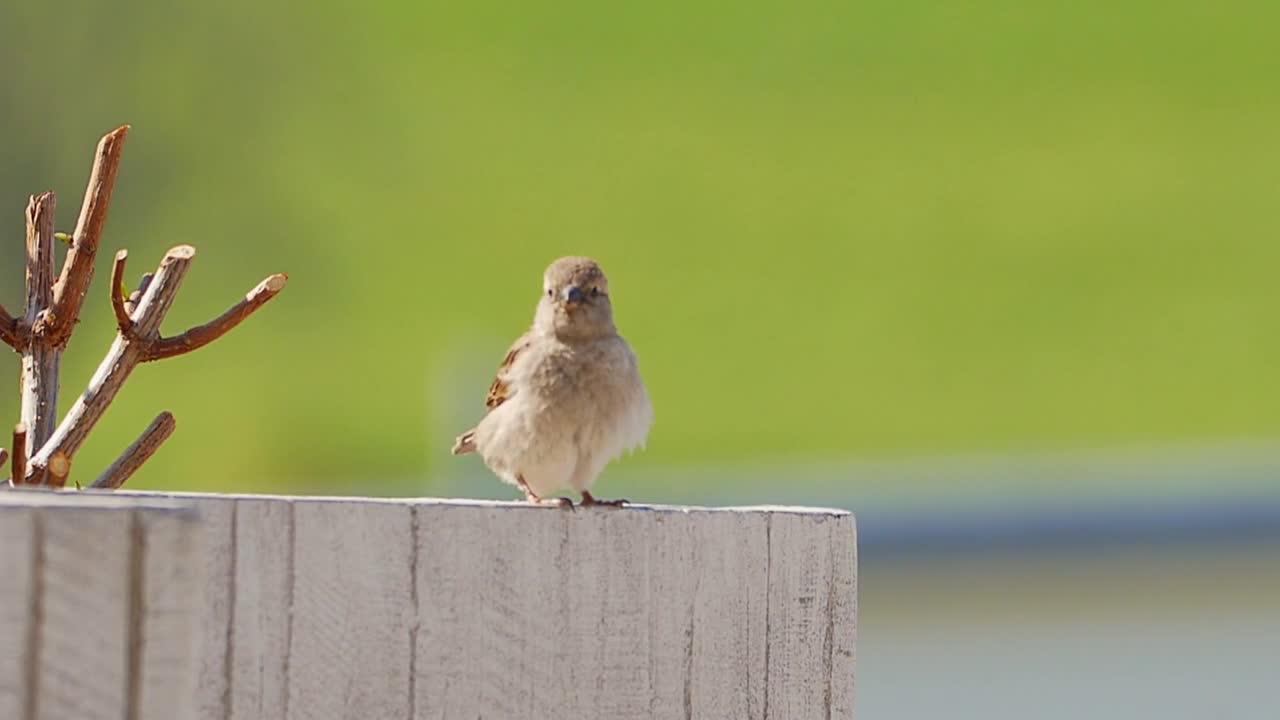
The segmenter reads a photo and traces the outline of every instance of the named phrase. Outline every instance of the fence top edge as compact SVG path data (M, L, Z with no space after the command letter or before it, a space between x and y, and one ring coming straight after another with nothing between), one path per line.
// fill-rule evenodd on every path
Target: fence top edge
M158 494L137 495L127 496L123 494L103 491L82 491L71 489L55 489L36 487L22 487L0 492L0 510L13 510L25 508L116 510L118 511L142 510L194 515L192 503L179 498Z
M208 500L225 501L269 501L303 503L383 504L425 507L443 507L505 509L536 512L564 512L560 508L549 506L535 506L525 502L456 498L408 497L316 496L267 494L234 494L144 491L115 491L112 495L119 498L154 499L197 503ZM780 514L837 517L853 516L852 512L846 509L781 505L721 506L692 506L636 503L617 510L600 510L604 512L675 514Z

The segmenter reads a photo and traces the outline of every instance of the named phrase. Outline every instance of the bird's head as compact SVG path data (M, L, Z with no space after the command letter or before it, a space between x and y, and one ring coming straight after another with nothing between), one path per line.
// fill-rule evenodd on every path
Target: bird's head
M573 256L560 258L552 263L544 273L543 294L539 305L535 324L563 339L590 339L609 336L616 333L612 312L607 278L597 263L590 258Z

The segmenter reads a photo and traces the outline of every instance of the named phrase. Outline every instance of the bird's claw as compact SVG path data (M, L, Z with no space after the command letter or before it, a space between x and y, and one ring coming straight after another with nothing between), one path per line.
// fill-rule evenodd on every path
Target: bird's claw
M597 499L588 492L582 492L582 498L581 505L585 507L590 506L598 506L619 508L630 503L625 499L603 500Z

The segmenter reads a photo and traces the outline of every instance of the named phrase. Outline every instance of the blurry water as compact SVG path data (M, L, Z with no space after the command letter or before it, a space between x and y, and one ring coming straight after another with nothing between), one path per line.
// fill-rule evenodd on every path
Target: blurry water
M1072 719L1077 718L1280 718L1280 543L1196 549L1187 547L1106 549L1086 554L1043 551L1020 556L957 555L944 563L906 561L899 565L869 562L862 565L858 649L859 716L866 718Z

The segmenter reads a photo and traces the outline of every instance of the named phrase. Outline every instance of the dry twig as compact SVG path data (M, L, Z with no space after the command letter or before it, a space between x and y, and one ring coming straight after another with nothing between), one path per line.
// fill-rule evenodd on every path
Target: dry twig
M134 369L145 355L150 345L158 335L161 322L172 305L195 252L194 248L185 245L172 248L163 259L148 290L140 301L129 333L120 332L90 381L89 387L77 400L51 438L32 460L30 473L41 479L54 452L61 451L73 457Z
M0 304L0 340L15 350L21 352L25 345L25 341L18 320L9 314L7 310Z
M49 309L55 297L54 280L54 231L55 197L51 191L30 198L26 213L26 237L27 255L26 278L26 312L24 326L32 329L22 354L21 405L21 420L30 432L30 446L39 448L52 434L56 424L61 350L47 338L51 325Z
M192 328L177 336L157 339L143 361L151 361L168 358L194 351L212 342L232 330L281 291L287 282L287 274L280 273L268 277L247 293L245 297L218 317L208 323Z
M129 129L127 125L116 129L102 138L97 148L93 166L75 231L56 286L49 336L52 344L59 348L65 345L77 322L94 269L94 262L103 228L105 224L125 142Z
M126 308L127 300L123 292L124 280L128 251L123 248L116 253L113 264L110 291L111 302L119 330L129 332L132 326L132 321L130 317L130 310Z
M62 452L72 459L132 372L140 362L176 356L206 345L227 332L282 289L286 277L282 274L273 276L264 281L240 303L213 321L174 338L168 339L160 337L160 325L171 307L195 253L194 247L183 245L169 250L128 318L128 324L120 329L111 348L91 380L88 388L71 408L53 436L32 459L28 480L41 483L47 476L54 453ZM112 287L113 305L120 294L117 287ZM116 264L122 273L122 261Z
M27 427L22 423L18 423L13 430L12 443L13 450L11 484L15 485L22 484L26 473L28 453L27 443L28 435Z
M101 138L79 218L59 279L54 283L54 197L51 192L32 198L27 211L27 303L25 316L15 319L0 307L0 339L23 354L22 421L15 430L12 458L12 484L65 485L76 454L138 363L182 355L203 347L235 328L283 289L288 277L283 274L269 276L221 316L169 339L161 336L160 325L173 303L196 250L185 245L169 249L155 273L144 274L136 290L125 297L123 290L128 251L122 250L115 255L109 297L119 332L86 389L55 429L60 355L78 322L110 204L128 126L123 126ZM164 411L92 486L115 489L124 483L174 431L174 416Z
M174 417L170 412L164 411L154 419L134 443L130 445L112 465L92 483L91 487L102 489L118 489L152 456L174 431L176 424Z

